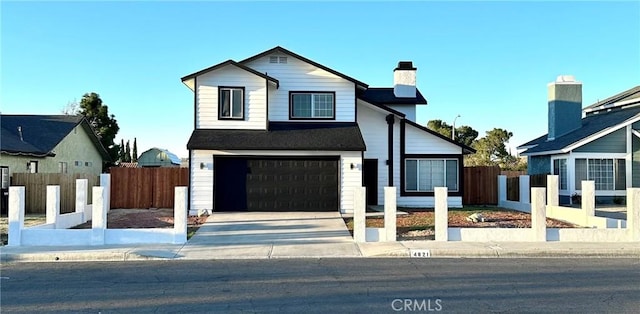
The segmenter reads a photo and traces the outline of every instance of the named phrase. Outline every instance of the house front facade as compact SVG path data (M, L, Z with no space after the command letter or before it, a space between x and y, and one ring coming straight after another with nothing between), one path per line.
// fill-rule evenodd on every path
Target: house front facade
M68 115L3 115L1 117L0 167L10 176L14 173L82 173L98 175L102 172L103 163L110 160L109 155L88 123L82 116Z
M548 84L548 133L518 147L526 150L521 154L528 157L528 174L559 174L560 202L567 204L577 200L574 196L582 195L582 181L587 180L594 181L597 201L603 203L618 203L623 202L628 187L640 187L640 85L586 107L582 109L582 84L570 76L559 76L556 81Z
M217 211L247 210L256 211L330 211L353 212L354 187L366 186L368 205L383 204L383 187L396 186L399 206L433 207L433 186L448 186L450 190L449 206L462 206L462 155L472 150L415 123L416 105L426 105L426 100L416 88L416 71L411 62L401 62L394 71L394 88L371 88L362 82L281 47L276 47L239 62L229 60L183 77L182 82L194 92L194 130L188 142L190 174L190 210L210 209Z

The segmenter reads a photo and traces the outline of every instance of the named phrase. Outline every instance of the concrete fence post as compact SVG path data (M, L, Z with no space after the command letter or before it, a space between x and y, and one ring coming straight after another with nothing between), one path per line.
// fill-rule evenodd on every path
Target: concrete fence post
M530 198L530 176L528 175L520 175L519 178L519 202L522 203L531 203Z
M532 240L539 242L546 242L546 216L545 193L545 188L537 187L531 189L531 226L533 234L534 239Z
M434 212L435 216L435 241L448 241L448 205L447 201L448 191L447 187L435 187L435 208Z
M9 193L8 224L8 246L21 246L21 232L24 227L25 201L25 186L9 186Z
M91 241L92 245L104 245L105 241L105 231L107 227L107 195L106 188L102 186L98 187L93 187L92 194L92 237Z
M547 175L547 205L552 206L559 206L559 176L557 175Z
M501 203L507 200L507 176L505 175L498 175L498 205L500 206Z
M180 186L175 188L174 205L174 244L179 244L186 243L187 239L187 187Z
M627 188L627 224L626 226L628 234L628 240L636 242L640 241L640 188Z
M354 242L366 242L366 187L354 187L354 203L353 222L353 226Z
M75 208L75 212L78 213L84 213L87 204L88 194L88 180L86 179L77 179L76 182L76 191Z
M110 201L111 197L111 185L110 174L101 174L100 177L100 186L105 188L106 192L106 198L105 196L107 212L111 209Z
M60 186L56 185L48 185L46 191L46 224L53 224L55 229L57 229L57 224L60 213Z
M582 181L582 190L581 203L581 207L585 216L585 223L588 219L587 217L591 217L595 216L595 181Z
M384 187L384 227L386 235L386 241L391 242L395 242L397 239L397 226L396 228L397 220L397 214L396 191L396 187Z

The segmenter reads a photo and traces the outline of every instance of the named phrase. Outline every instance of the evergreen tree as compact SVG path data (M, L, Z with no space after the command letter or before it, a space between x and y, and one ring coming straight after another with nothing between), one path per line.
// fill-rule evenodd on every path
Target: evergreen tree
M137 162L138 160L137 143L137 138L134 138L133 149L133 153L132 160L133 162Z
M125 157L125 162L131 162L132 158L131 157L130 143L128 140L126 143L125 154L124 159Z

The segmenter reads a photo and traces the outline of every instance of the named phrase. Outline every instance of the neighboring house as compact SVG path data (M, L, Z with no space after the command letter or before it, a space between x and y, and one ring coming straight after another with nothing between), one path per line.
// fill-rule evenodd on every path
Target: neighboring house
M626 187L640 187L640 85L605 99L582 109L582 84L570 76L561 76L556 81L548 84L548 133L522 145L518 149L527 149L521 154L528 157L528 174L542 174L546 173L559 175L560 199L561 203L569 203L572 195L581 193L581 180L595 180L596 196L598 202L611 202L615 198L623 198L626 194Z
M190 209L276 211L330 211L353 212L354 187L366 186L368 205L383 205L385 186L397 186L397 204L401 206L434 207L434 186L449 186L449 206L462 207L463 179L463 155L474 150L415 123L416 106L428 104L416 87L416 71L411 62L400 62L394 73L394 87L370 88L367 84L278 46L238 62L229 60L183 77L182 82L194 92L194 130L188 142L190 166Z
M138 167L180 167L181 161L179 157L165 149L156 148L154 147L142 153L139 157L137 163Z
M14 173L82 173L99 175L102 171L103 162L111 161L108 153L87 121L82 115L4 115L0 116L1 141L0 146L0 166L8 169L10 175Z

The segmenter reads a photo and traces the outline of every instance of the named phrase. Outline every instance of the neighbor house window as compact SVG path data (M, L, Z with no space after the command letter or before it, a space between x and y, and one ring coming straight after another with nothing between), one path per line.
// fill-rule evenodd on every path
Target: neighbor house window
M553 160L553 174L559 176L560 190L567 190L567 172L566 159L557 159Z
M38 161L29 161L27 164L27 171L30 173L37 173L38 171Z
M575 173L576 189L581 190L582 189L581 185L583 180L587 180L594 181L596 191L597 190L626 190L626 163L625 159L590 159L580 158L575 160Z
M67 173L67 169L68 165L67 162L59 162L59 173Z
M455 192L459 190L458 169L458 159L405 159L405 192L434 192L434 187L447 187L449 191Z
M82 161L74 161L74 166L78 167L82 166Z
M335 119L335 92L290 92L290 116L294 119Z
M88 167L92 167L92 162L88 161L86 163L85 161L85 166Z
M244 107L244 87L219 87L219 119L243 119Z

